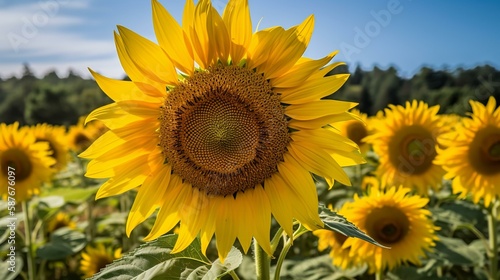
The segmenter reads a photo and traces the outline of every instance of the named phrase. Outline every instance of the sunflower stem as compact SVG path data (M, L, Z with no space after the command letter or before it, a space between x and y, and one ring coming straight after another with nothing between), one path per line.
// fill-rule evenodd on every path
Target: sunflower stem
M294 232L293 237L294 238L288 238L284 244L283 248L280 254L277 262L276 267L274 278L274 280L279 280L280 278L281 269L286 256L293 244L293 240L294 240L310 230L306 229L303 225L300 225L298 229Z
M87 199L87 208L88 224L86 229L88 242L89 242L93 241L95 233L95 220L93 214L94 207L95 203L95 197L96 196L92 195ZM80 169L80 174L82 187L85 188L89 185L88 182L87 178L85 176L86 168L84 163L82 159L80 158L75 154L76 155L74 155L79 165Z
M274 253L278 246L282 235L283 235L283 231L284 231L282 227L280 227L275 234L271 241L271 247L272 253Z
M35 279L34 276L36 275L35 270L35 264L34 260L32 239L31 222L31 217L28 202L27 200L26 200L22 202L22 208L24 215L24 219L25 239L25 243L27 248L27 252L28 274L28 279Z
M91 242L94 238L94 231L95 223L93 215L94 203L94 197L92 196L87 199L87 214L88 218L87 233L87 238L88 242Z
M488 253L490 261L490 279L498 279L498 248L497 231L498 223L497 219L498 209L498 200L494 200L489 210L488 217L488 221L489 243L489 248Z
M130 198L129 193L125 193L127 194L122 194L120 197L120 209L122 213L128 213L128 212L130 209ZM123 232L122 239L122 244L123 248L122 248L124 252L128 251L131 247L131 241L129 237L124 233Z
M234 270L233 270L229 272L229 274L232 278L234 280L240 280L240 279L237 274L236 274Z
M266 252L264 251L258 243L256 239L254 237L254 251L255 259L256 271L256 275L258 280L269 280L270 278L270 259Z
M362 180L362 174L361 165L359 164L358 163L355 167L356 174L355 174L357 182L357 184L361 190Z
M382 270L378 270L375 275L375 279L378 280L383 280L384 278L384 274Z

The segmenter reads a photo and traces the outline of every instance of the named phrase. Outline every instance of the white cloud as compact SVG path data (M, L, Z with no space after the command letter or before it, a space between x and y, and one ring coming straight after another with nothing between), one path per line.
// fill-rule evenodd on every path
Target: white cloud
M82 26L88 22L81 12L89 6L89 0L42 0L36 2L20 4L11 4L0 9L0 57L5 57L8 62L0 64L0 76L4 77L20 72L23 62L28 62L38 76L53 68L60 69L77 68L82 67L82 74L87 73L86 66L102 65L103 61L113 61L117 69L109 71L111 75L120 75L119 68L116 57L113 41L108 38L102 40L94 38L75 32L76 27Z

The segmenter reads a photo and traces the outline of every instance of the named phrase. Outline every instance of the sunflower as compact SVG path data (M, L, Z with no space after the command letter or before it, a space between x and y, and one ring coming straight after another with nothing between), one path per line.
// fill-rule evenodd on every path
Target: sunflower
M76 225L74 221L71 221L71 217L66 213L62 212L59 212L48 221L47 226L47 233L51 233L60 228L67 227L72 229L76 228Z
M68 147L64 141L65 137L65 128L60 126L54 126L50 125L43 123L45 124L38 124L32 128L34 134L37 141L44 141L48 142L51 155L56 161L55 165L53 167L54 169L59 170L63 169L66 165L68 161Z
M102 244L97 244L96 248L90 246L86 248L85 252L82 252L82 258L80 262L80 269L84 274L84 278L89 278L98 272L107 265L113 262L113 260L117 259L121 257L121 249L117 249L113 251L110 247L105 248Z
M26 200L39 193L42 182L49 181L54 171L51 166L55 164L55 160L50 156L49 145L47 142L37 142L32 130L27 127L19 128L19 123L15 123L7 126L4 122L0 124L0 164L2 171L0 175L1 185L0 192L2 199L7 200L7 196L15 198L17 202ZM9 175L8 171L13 171L13 174ZM9 194L13 190L15 195Z
M365 137L369 135L368 126L367 128L368 119L367 115L363 113L356 109L352 109L351 113L358 118L356 119L343 122L338 122L331 125L336 128L339 129L340 133L353 141L358 145L362 154L366 154L370 147L364 140Z
M385 192L376 188L370 189L370 195L359 198L356 194L353 202L345 203L339 213L381 244L391 248L389 249L383 248L355 238L346 238L342 248L350 248L350 257L356 257L369 266L370 273L383 271L387 268L391 270L403 263L409 262L420 265L420 258L425 256L425 252L431 250L437 237L435 233L436 228L430 218L431 212L423 208L428 203L428 199L416 195L412 196L408 195L411 189L392 187Z
M106 129L104 125L100 121L95 121L85 124L85 117L80 117L78 123L75 125L70 126L66 138L67 144L71 150L76 152L80 152L84 150L89 147L92 142L104 133Z
M470 101L472 109L472 113L469 118L462 118L462 124L456 129L438 138L440 144L444 145L444 149L438 149L438 155L434 163L442 165L446 172L445 179L453 179L452 186L454 193L460 193L460 197L464 198L471 193L474 202L477 204L482 197L484 199L484 203L487 207L492 200L500 196L500 108L496 108L496 102L494 97L490 97L486 106L476 101Z
M429 107L422 101L418 102L414 100L413 102L406 102L406 107L391 105L385 111L385 117L372 120L376 131L371 135L366 137L365 141L372 144L375 152L380 158L380 164L375 172L380 179L382 187L401 184L405 187L414 188L422 195L427 195L430 187L435 189L440 185L444 171L440 166L433 164L436 153L436 138L447 129L440 125L440 119L437 115L440 106Z
M364 162L355 143L337 133L327 124L354 118L348 111L355 103L321 99L341 87L349 75L324 76L341 63L326 65L336 52L317 60L301 57L309 42L313 28L314 19L311 15L303 23L286 30L281 27L273 27L253 33L248 4L246 0L230 0L221 17L208 0L201 0L195 5L187 0L181 27L158 1L153 1L153 23L159 45L119 25L115 38L118 55L124 69L132 81L113 80L91 71L98 84L115 102L92 112L86 120L100 119L110 129L79 156L90 159L86 175L93 178L111 178L98 190L97 198L120 194L140 185L126 224L127 235L159 208L155 223L146 240L152 240L167 232L180 223L178 238L173 253L183 250L200 235L203 254L214 234L220 258L224 260L237 237L246 253L253 237L268 254L272 254L269 237L272 214L288 235L292 235L293 218L311 229L321 228L323 224L318 215L318 199L311 172L323 177L332 185L335 179L344 184L351 184L341 167Z

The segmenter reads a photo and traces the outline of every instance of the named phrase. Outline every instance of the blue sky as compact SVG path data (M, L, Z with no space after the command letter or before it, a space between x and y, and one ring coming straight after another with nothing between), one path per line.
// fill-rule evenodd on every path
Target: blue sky
M379 0L373 1L321 0L249 0L254 28L260 20L259 29L277 25L287 28L298 24L310 14L315 14L315 27L312 39L305 56L319 58L336 49L341 50L335 61L345 61L351 68L358 64L369 70L375 65L384 68L394 65L401 75L408 76L414 74L424 65L440 69L462 67L468 68L488 63L500 69L500 38L498 29L500 25L500 1L469 1ZM118 78L124 75L115 52L112 34L118 24L125 26L154 41L154 34L151 18L151 2L147 0L122 1L108 0L0 0L0 78L21 73L22 63L28 63L38 76L55 69L63 77L70 67L78 74L88 76L87 66L105 75ZM159 0L179 21L184 7L184 0ZM221 12L228 0L213 0L213 5Z

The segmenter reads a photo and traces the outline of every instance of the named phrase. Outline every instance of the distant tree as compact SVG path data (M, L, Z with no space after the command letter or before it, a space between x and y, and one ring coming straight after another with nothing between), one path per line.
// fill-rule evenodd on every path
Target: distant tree
M357 65L354 72L349 79L349 84L354 85L359 85L361 84L363 79L364 73L360 66L358 65Z
M24 118L28 124L47 123L61 125L68 125L72 123L70 120L74 120L78 118L78 114L73 106L66 99L68 92L46 87L39 87L32 91L28 96L25 107Z

